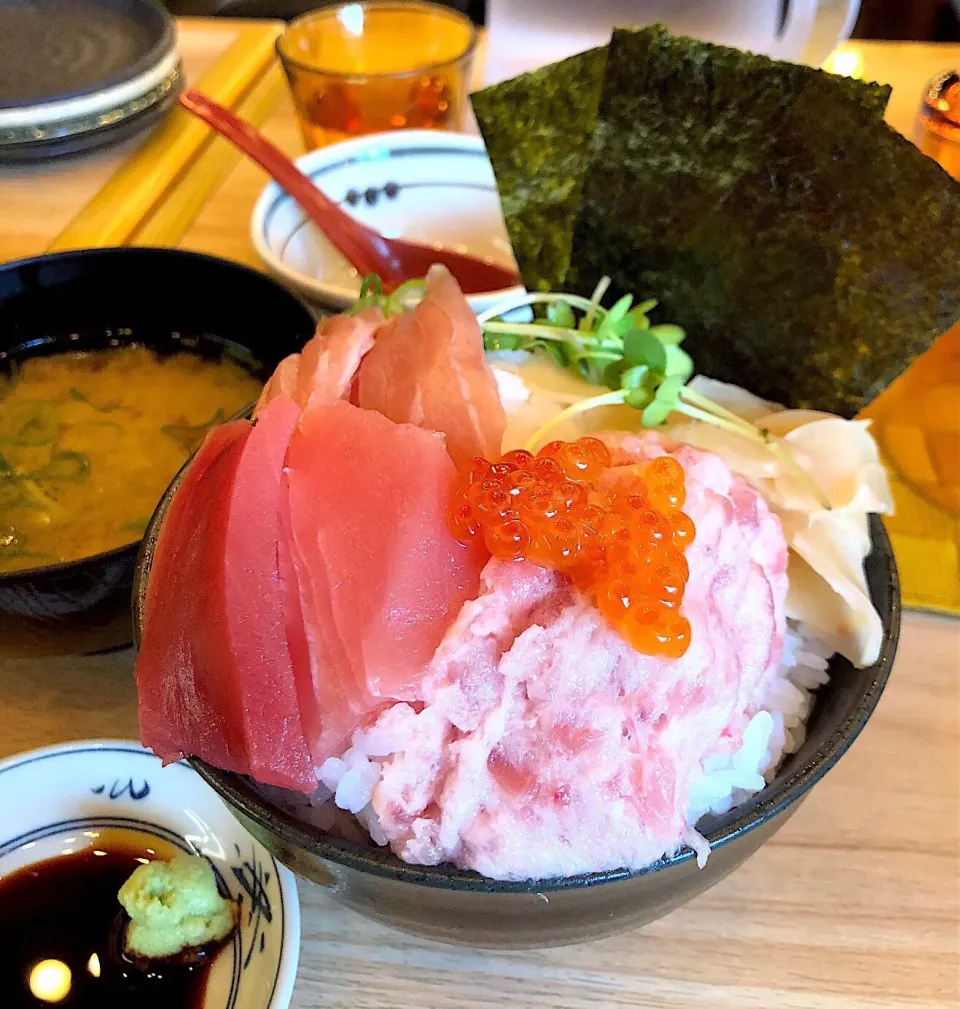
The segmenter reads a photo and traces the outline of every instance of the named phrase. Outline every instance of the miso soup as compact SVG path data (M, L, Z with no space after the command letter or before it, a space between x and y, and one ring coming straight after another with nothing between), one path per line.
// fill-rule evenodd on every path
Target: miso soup
M258 396L262 383L241 365L229 359L213 360L189 353L161 356L139 345L82 353L68 353L24 359L11 376L0 376L0 573L78 559L138 541L164 489L210 428L228 418Z

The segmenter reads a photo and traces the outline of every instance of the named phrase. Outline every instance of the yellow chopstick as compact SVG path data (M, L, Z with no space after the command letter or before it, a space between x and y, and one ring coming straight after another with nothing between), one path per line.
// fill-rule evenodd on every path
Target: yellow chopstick
M218 189L242 156L238 149L224 139L216 137L212 143L206 146L185 170L178 185L156 209L140 224L128 244L142 246L177 246L201 210ZM275 110L283 97L286 85L281 68L275 64L269 68L253 89L234 110L242 118L257 127L261 126Z

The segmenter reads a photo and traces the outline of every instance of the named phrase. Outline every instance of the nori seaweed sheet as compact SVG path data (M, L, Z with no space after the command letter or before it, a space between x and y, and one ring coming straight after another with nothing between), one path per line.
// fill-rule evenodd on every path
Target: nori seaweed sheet
M660 298L661 318L684 325L698 370L786 404L854 415L960 317L960 185L880 120L890 90L671 35L659 26L638 32L615 31L605 68L603 91L592 136L567 158L546 146L571 140L571 129L589 119L589 102L581 103L568 128L562 112L579 88L574 62L540 71L551 83L549 112L542 111L536 89L499 87L498 95L531 104L511 112L490 100L483 125L521 271L530 289L547 284L587 294L602 274L613 276L615 292ZM570 270L561 278L562 255L541 266L542 248L562 251L570 244L562 229L575 219ZM580 211L573 206L582 187Z
M873 116L851 116L849 103L832 100L822 74L784 63L758 67L748 55L675 37L656 31L614 33L567 284L586 292L604 272L613 276L615 289L658 297L664 316L689 330L687 346L702 373L743 386L767 399L854 416L960 316L960 187L931 160Z
M609 47L596 48L481 90L470 96L474 112L495 172L509 237L526 286L531 290L557 290L566 283L576 217L579 212L583 181L590 163L590 148L595 130ZM891 90L887 87L834 76L789 64L778 64L765 57L726 49L758 68L793 68L799 75L819 77L824 88L861 105L881 119ZM637 35L654 33L663 38L672 38L662 26L655 26ZM718 48L692 42L703 51Z
M531 290L558 290L568 271L575 217L579 209L583 176L588 163L588 148L596 121L608 48L600 47L472 94L470 99L495 172L509 235L526 286Z

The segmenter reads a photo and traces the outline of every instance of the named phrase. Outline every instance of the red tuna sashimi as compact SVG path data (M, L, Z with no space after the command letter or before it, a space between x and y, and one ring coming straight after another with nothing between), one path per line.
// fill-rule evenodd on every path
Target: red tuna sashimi
M304 348L301 355L300 374L295 398L303 409L311 402L332 402L346 396L363 358L374 345L374 335L385 320L379 308L369 308L355 316L339 315L324 320L320 325L315 336Z
M329 402L346 397L363 357L374 346L374 334L385 320L379 308L367 308L356 316L338 315L324 320L318 327L314 337L305 345L301 353L289 356L282 361L262 391L254 413L255 418L274 397L283 394L294 400L304 409L312 398L319 402Z
M288 643L285 612L286 597L279 570L278 542L281 530L281 480L287 447L300 414L298 404L284 395L269 402L246 442L235 479L224 548L227 559L224 599L236 688L240 695L249 764L248 773L261 782L316 791L316 779L301 722L291 655Z
M251 427L243 420L213 428L199 449L169 507L157 541L145 603L143 634L135 669L138 692L140 734L142 741L166 762L194 754L223 769L244 772L247 767L247 753L239 727L242 723L240 699L234 688L224 616L223 586L226 562L223 547L226 539L232 486Z
M286 461L294 564L298 574L314 681L320 694L321 733L313 741L314 759L328 756L387 699L417 699L423 671L462 604L477 593L484 553L458 544L447 530L447 509L456 471L439 438L411 425L397 425L380 414L341 401L310 407L291 439Z
M426 297L414 310L395 317L379 329L373 349L364 358L359 369L358 405L378 411L398 423L409 423L445 434L447 451L458 467L475 457L498 458L506 421L494 377L485 357L481 332L475 317L453 277L444 268L435 266L428 272Z
M309 566L303 557L310 554L311 541L315 541L315 532L301 522L295 532L292 524L289 504L282 508L280 553L282 578L286 595L288 636L291 646L301 718L314 761L318 766L332 753L343 747L360 719L377 705L367 690L358 688L333 616L329 584L324 566L315 562ZM283 484L286 501L290 501L289 473L284 473Z
M313 792L317 786L300 719L285 620L285 597L279 571L280 483L287 443L299 415L299 406L283 395L271 401L254 429L243 420L214 430L203 445L171 505L156 549L148 594L143 643L136 663L142 740L166 760L194 754L219 767L247 773L264 782Z
M299 378L301 354L297 353L284 358L276 368L262 390L253 413L254 419L258 418L269 402L281 394L290 398L294 398Z

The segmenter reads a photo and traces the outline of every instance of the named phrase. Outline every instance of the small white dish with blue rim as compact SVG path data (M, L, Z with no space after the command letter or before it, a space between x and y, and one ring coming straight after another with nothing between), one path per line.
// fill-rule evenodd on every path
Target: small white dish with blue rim
M88 740L53 746L21 754L0 762L0 878L31 864L94 846L105 831L129 830L158 839L167 850L174 848L208 858L222 892L239 904L239 927L210 966L203 1009L286 1009L290 1001L299 958L300 914L295 878L244 830L218 797L184 761L163 767L159 758L132 741Z
M479 136L426 130L411 130L367 135L314 150L297 160L297 165L332 200L359 220L388 237L402 237L429 245L448 248L516 269L502 214L493 171ZM294 201L275 183L270 183L259 197L252 217L252 240L258 253L270 271L312 303L338 311L356 300L362 280ZM473 294L467 300L478 313L523 288Z

